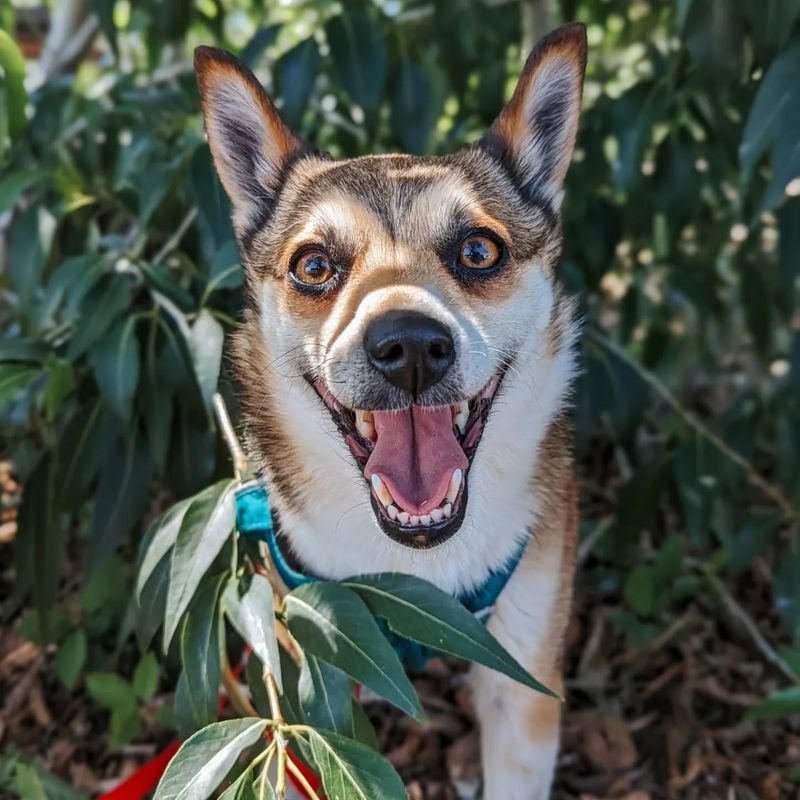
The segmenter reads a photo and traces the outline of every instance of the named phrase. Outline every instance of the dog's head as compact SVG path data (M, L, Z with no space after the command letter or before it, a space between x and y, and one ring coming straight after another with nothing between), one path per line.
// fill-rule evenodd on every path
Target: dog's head
M361 539L427 549L470 527L479 528L504 506L503 489L477 485L491 458L507 458L502 479L512 486L530 480L529 467L539 440L528 430L545 425L556 411L570 374L571 314L557 282L556 269L560 248L559 205L576 134L586 53L585 28L576 24L562 27L542 41L528 59L515 93L483 140L463 152L437 158L383 155L336 161L307 146L289 130L252 73L226 52L198 47L195 60L210 146L219 175L232 201L247 290L246 321L236 338L236 361L252 457L268 477L279 514L297 528L327 528L333 538L339 525L367 524Z

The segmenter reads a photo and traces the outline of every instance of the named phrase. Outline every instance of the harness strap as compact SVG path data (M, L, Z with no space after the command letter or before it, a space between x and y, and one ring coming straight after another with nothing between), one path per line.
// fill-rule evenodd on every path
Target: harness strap
M239 533L247 538L265 542L276 570L283 582L290 591L304 584L324 579L309 573L301 572L292 565L281 547L275 530L267 491L260 482L253 480L242 486L236 493L236 516ZM491 615L496 602L521 560L525 545L524 541L500 570L491 573L483 583L472 591L457 595L458 600L481 621L485 623ZM406 667L412 671L421 671L434 653L430 648L399 636L390 635L395 648Z

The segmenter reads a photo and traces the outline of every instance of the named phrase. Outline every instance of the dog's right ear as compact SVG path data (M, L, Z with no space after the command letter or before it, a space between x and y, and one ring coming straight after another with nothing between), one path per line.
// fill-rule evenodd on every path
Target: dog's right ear
M228 52L215 48L200 46L195 49L194 64L201 98L207 136L217 171L234 207L234 225L238 232L244 232L271 210L285 166L300 153L309 149L287 127L259 82L250 70Z

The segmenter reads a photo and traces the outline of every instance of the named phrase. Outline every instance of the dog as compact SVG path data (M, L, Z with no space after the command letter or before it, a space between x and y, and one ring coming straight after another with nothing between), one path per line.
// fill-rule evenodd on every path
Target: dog
M301 568L332 581L363 573L398 572L416 575L455 595L479 585L524 547L524 553L494 607L487 628L536 678L561 693L561 659L571 600L578 519L568 408L578 332L574 303L559 283L557 267L562 247L560 204L577 131L587 50L585 27L574 22L547 35L530 54L513 95L482 140L458 153L439 157L375 155L337 161L315 150L290 131L254 75L230 54L207 46L196 49L195 64L209 146L220 178L228 194L245 277L245 317L231 344L250 460L266 481L284 545ZM549 797L558 750L561 703L478 666L471 675L481 735L485 799L536 800Z

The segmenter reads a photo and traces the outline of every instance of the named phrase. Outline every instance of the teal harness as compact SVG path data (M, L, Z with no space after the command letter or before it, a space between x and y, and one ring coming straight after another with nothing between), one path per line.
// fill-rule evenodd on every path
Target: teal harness
M298 571L290 564L278 541L271 511L268 494L264 486L257 481L251 481L236 491L236 520L239 533L249 539L265 542L277 573L290 591L304 584L324 580L320 577ZM490 615L497 599L521 560L524 549L524 542L499 571L490 573L484 583L472 591L458 595L457 599L480 620L485 622ZM421 671L436 652L416 642L391 634L390 638L404 665L411 671Z

